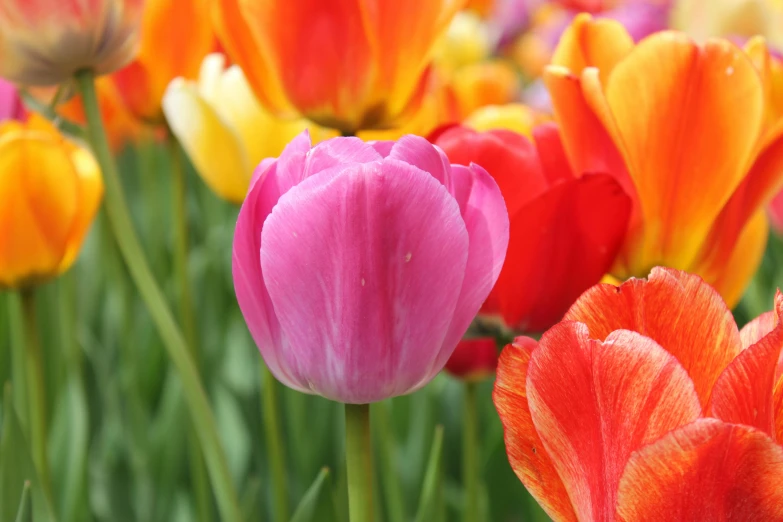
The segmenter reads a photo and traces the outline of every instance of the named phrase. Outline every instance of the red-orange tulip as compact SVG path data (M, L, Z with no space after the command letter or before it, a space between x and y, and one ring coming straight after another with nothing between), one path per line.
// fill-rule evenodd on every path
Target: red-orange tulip
M477 382L494 376L497 367L499 355L495 339L490 337L482 337L480 338L469 338L461 340L445 365L445 371L451 375L467 382Z
M776 444L765 405L776 401L770 376L772 345L783 346L783 332L769 316L763 316L740 334L728 309L715 290L697 276L674 270L655 268L647 281L633 279L619 286L597 285L583 295L560 323L544 334L540 342L520 337L501 354L494 400L504 426L508 457L519 478L555 521L624 521L657 520L665 513L666 520L688 521L713 520L783 520L783 447ZM762 338L741 352L743 343ZM710 412L721 420L702 418Z
M412 114L420 102L430 50L464 0L303 0L274 1L262 0L214 0L214 17L220 38L228 53L244 70L253 89L266 107L283 116L301 115L324 126L338 128L345 132L394 126L405 116Z
M140 48L136 58L126 67L117 72L113 77L127 106L136 117L154 123L162 123L163 116L161 106L162 97L169 83L176 77L191 79L197 78L202 61L216 46L216 39L209 14L208 0L146 0L143 18Z
M486 314L500 314L509 327L528 332L540 332L559 321L572 303L585 289L598 282L610 267L624 237L630 209L630 199L610 175L599 173L572 172L564 154L557 128L550 123L534 128L534 142L515 132L504 130L479 132L463 127L454 127L439 134L434 141L446 152L451 162L466 165L475 163L485 168L498 184L504 197L510 220L510 240L505 263L497 283L481 311Z
M701 47L678 32L659 32L636 45L620 24L607 20L594 21L587 15L580 15L563 36L545 76L570 162L577 171L605 171L613 174L635 200L627 237L612 272L619 278L645 274L652 266L663 265L696 272L716 287L731 305L735 304L758 265L766 240L767 223L761 210L783 182L783 127L778 108L783 95L780 84L773 81L769 54L761 41L750 42L746 53L727 41L713 40Z

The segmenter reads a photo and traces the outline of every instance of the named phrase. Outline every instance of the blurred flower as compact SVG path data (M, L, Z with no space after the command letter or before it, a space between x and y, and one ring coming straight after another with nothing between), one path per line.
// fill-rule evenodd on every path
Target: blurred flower
M508 242L508 219L498 187L481 167L450 166L447 157L421 137L407 135L396 142L365 143L357 138L333 138L312 148L306 132L290 142L278 160L267 159L259 166L239 215L234 239L233 272L238 302L252 334L271 372L288 387L348 403L368 403L407 393L426 385L443 367L497 279Z
M11 120L0 123L0 287L17 288L43 282L66 271L73 264L102 197L103 186L98 165L88 151L71 143L61 136L52 125L33 113L27 123Z
M110 77L101 77L96 80L96 87L98 100L108 139L112 150L117 151L121 150L126 144L138 141L143 134L142 124L131 114L120 95L116 85ZM86 124L86 117L81 97L77 95L66 102L57 106L57 113L63 117L81 124Z
M496 343L494 338L482 337L480 338L467 338L460 341L445 366L445 371L455 377L468 382L478 382L493 377L497 367L499 354Z
M27 114L23 103L19 95L16 87L10 83L0 79L0 122L8 119L19 120L23 120Z
M502 105L487 105L479 108L469 115L464 121L464 125L478 131L506 129L525 136L532 140L534 126L551 120L550 117L522 104L513 103Z
M664 512L668 519L686 521L709 520L780 520L783 516L783 490L778 486L783 472L783 447L775 444L765 409L753 410L772 401L772 378L752 382L771 368L769 344L783 345L783 333L779 327L766 337L761 337L771 324L768 316L739 333L729 310L718 294L698 277L679 271L655 268L647 281L633 279L619 286L597 285L583 295L562 321L543 335L540 342L522 336L502 351L493 399L504 425L506 446L510 463L525 486L554 520L655 520ZM720 411L719 420L701 417L720 408L716 394L733 373L740 379L724 385L739 395L724 397L731 406ZM765 371L753 373L752 363L732 370L741 360L764 363ZM762 389L766 395L762 401L752 396ZM742 370L751 370L750 380L741 378ZM763 422L748 416L759 412Z
M303 119L286 121L278 119L262 108L254 96L240 68L235 65L225 69L225 56L211 53L203 62L198 83L177 78L170 84L163 98L163 108L168 124L194 164L198 173L216 194L234 203L241 203L245 198L253 170L264 158L279 156L286 144L308 127L316 142L335 136L333 132L326 131Z
M660 265L692 271L706 278L733 307L759 264L768 233L763 208L783 182L783 121L779 107L783 98L782 84L775 82L769 54L761 40L750 41L747 54L727 41L715 40L700 47L678 32L664 32L651 36L636 46L621 25L609 20L593 21L585 14L565 33L545 76L570 163L576 171L604 171L612 174L633 198L634 205L628 234L611 274L622 279L646 273L652 266Z
M216 39L209 14L207 0L146 0L139 52L131 63L112 76L126 105L136 117L151 123L162 123L163 117L161 105L162 98L168 84L176 77L194 79L198 74L201 63L205 56L215 49Z
M139 28L144 0L94 0L87 2L80 0L3 0L0 7L0 76L18 84L48 86L66 82L80 69L92 69L99 75L111 73L128 63L136 52Z
M783 48L783 35L780 30L783 25L783 2L776 0L675 0L671 18L672 27L683 31L699 41L705 41L711 37L729 37L750 38L757 35L761 35L768 39L771 45L779 49Z
M454 16L445 33L434 45L432 53L434 65L442 70L449 71L455 71L461 67L485 60L490 56L494 46L490 27L477 15L469 11L460 11Z
M450 86L457 104L458 121L463 119L478 109L488 105L500 105L510 103L518 99L520 91L518 74L513 65L504 60L490 60L464 66L454 73Z
M585 289L598 282L611 266L625 234L630 210L630 199L611 175L594 172L573 172L568 165L556 127L550 123L534 128L534 143L520 134L504 130L475 131L464 127L455 127L440 134L434 142L443 149L452 163L466 165L477 164L485 168L498 184L505 200L510 222L510 240L505 263L495 286L482 309L484 314L500 314L507 325L521 331L540 332L560 320L571 304Z
M219 36L228 53L244 70L252 87L263 104L281 116L293 117L300 114L320 124L350 133L365 129L385 128L401 125L419 106L426 81L426 70L431 49L463 2L459 0L407 0L394 2L371 0L293 0L285 2L267 2L260 0L216 0L214 14Z

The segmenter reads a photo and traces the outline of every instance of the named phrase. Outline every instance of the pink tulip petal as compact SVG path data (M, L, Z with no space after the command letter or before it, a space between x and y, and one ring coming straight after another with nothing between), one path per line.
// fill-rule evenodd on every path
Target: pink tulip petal
M304 177L309 177L327 169L348 164L363 163L382 160L382 156L370 145L355 137L338 137L320 143L310 151L307 158Z
M453 319L441 351L431 372L433 376L445 363L477 313L497 280L504 261L509 239L509 220L501 192L492 177L480 166L473 164L469 167L453 165L451 174L454 197L457 201L469 235L470 241L466 273Z
M713 416L727 422L752 426L766 433L776 440L776 426L775 421L776 413L783 416L783 411L777 413L774 408L774 397L777 380L777 370L778 362L783 354L783 326L779 323L768 334L740 353L719 377L715 384L710 401L710 411ZM778 316L783 312L783 295L779 291L776 297L776 309Z
M394 147L395 141L386 140L382 141L374 141L368 143L384 158L388 157Z
M282 197L265 224L262 234L261 263L264 281L286 339L286 350L280 355L296 375L307 376L309 388L326 398L351 403L366 403L405 393L430 377L429 370L434 369L433 355L442 347L459 299L468 260L469 236L455 200L434 177L401 161L390 160L351 166L335 176L329 171L310 177ZM458 339L450 346L449 355Z
M444 184L448 188L450 188L450 178L451 168L449 160L443 151L433 145L423 137L412 135L406 135L395 142L388 156L391 159L397 159L417 167L424 171L429 173Z
M306 154L310 149L309 133L305 130L286 147L278 160L266 162L269 166L262 170L264 163L257 169L246 199L240 210L234 236L232 266L235 291L239 305L252 336L270 370L276 378L291 388L308 392L306 385L294 377L281 359L279 352L282 340L279 323L264 283L261 264L261 234L264 223L281 196L299 183L304 167Z
M692 381L677 359L652 340L637 333L624 330L612 332L603 343L589 338L587 325L563 321L545 333L530 359L527 378L527 396L532 420L572 502L578 520L613 520L617 489L622 472L631 453L674 429L691 422L700 416L702 409Z
M651 521L705 522L710 521L737 522L770 522L783 520L783 448L759 431L746 426L728 424L714 419L701 419L670 433L634 454L623 473L618 490L617 520L626 522Z

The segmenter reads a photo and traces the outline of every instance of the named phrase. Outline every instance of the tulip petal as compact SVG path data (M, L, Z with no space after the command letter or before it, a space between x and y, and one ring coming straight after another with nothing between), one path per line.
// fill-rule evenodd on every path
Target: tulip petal
M754 319L745 325L740 331L740 335L743 351L756 343L771 332L777 326L778 322L777 313L774 310L764 313Z
M621 62L616 65L603 88L596 69L585 69L581 79L584 95L620 148L640 198L643 226L635 237L629 238L633 250L629 270L632 275L638 275L659 264L686 269L694 260L716 217L744 178L752 158L762 125L764 96L760 78L753 65L740 49L726 41L711 41L701 48L679 33L661 32L645 39Z
M529 332L543 331L559 320L579 295L592 285L598 283L611 265L625 235L630 208L630 200L614 179L606 175L591 175L558 184L520 209L511 219L510 234L511 239L504 267L493 293L497 298L505 322L515 328Z
M752 426L766 433L776 440L774 395L778 377L777 372L778 362L783 354L783 326L778 322L771 332L740 353L721 375L715 384L710 401L710 409L712 416L727 422ZM783 312L783 295L778 291L776 298L776 313L779 318Z
M416 135L407 135L402 137L394 143L388 157L392 159L397 159L417 167L424 171L429 173L448 188L452 187L450 178L451 170L449 159L443 151L435 147L424 138Z
M356 137L341 137L325 141L312 149L307 158L304 177L312 176L333 167L351 163L366 163L381 160L382 156L369 144Z
M505 445L511 467L531 494L553 520L575 522L577 518L568 495L532 421L528 400L526 384L530 358L537 345L536 340L526 337L518 337L513 344L506 346L501 353L497 371L497 377L493 394L493 401L503 424Z
M714 419L700 419L695 422L671 433L633 455L626 468L619 485L617 513L618 519L626 522L665 519L685 522L718 521L741 522L783 520L783 488L780 481L783 476L783 447L777 445L763 433L746 426L728 424Z
M608 19L599 19L593 20L589 14L579 14L563 33L551 59L551 65L566 67L572 74L580 75L583 69L590 67L596 67L600 72L602 82L605 83L606 79L616 64L628 55L634 47L634 42L622 24L614 20Z
M692 381L677 360L652 340L635 332L615 331L603 342L590 339L587 326L578 323L563 321L544 334L529 363L527 382L528 401L533 422L570 498L579 520L609 520L614 512L617 488L623 469L632 452L655 440L666 433L699 417L701 409Z
M454 376L468 382L477 382L494 376L498 362L498 351L495 339L491 337L482 337L480 338L469 338L461 340L445 365L444 370Z
M469 250L464 279L455 311L441 351L430 373L430 377L434 376L446 362L457 344L464 334L498 279L505 257L509 241L509 220L499 188L490 175L480 166L473 164L468 167L456 165L452 166L452 193L457 202L469 236Z
M234 203L242 202L248 189L252 168L240 137L234 129L228 126L215 110L201 95L193 85L178 79L172 82L163 98L162 104L169 126L187 153L201 177L210 188L220 196Z
M310 177L284 195L266 221L262 233L261 263L265 283L286 338L287 347L280 355L296 375L307 375L309 388L330 399L349 403L366 403L409 392L429 378L457 307L468 259L468 233L454 198L430 175L408 164L389 159L380 162L352 165L336 175L330 170ZM456 338L445 354L447 358L456 345Z
M306 154L310 149L309 133L305 131L288 145L277 161L269 163L266 169L256 173L238 217L234 235L232 263L233 282L238 303L253 338L271 372L279 380L291 388L311 394L306 384L296 379L278 351L283 339L281 335L279 322L264 282L261 263L261 239L264 223L281 196L301 181Z
M730 311L717 293L698 276L671 269L656 267L651 272L647 280L632 279L617 287L606 284L597 285L584 293L565 315L565 320L581 321L587 325L593 338L604 339L613 331L623 329L635 331L654 340L678 359L693 380L702 405L706 406L712 388L721 373L742 349L738 330Z

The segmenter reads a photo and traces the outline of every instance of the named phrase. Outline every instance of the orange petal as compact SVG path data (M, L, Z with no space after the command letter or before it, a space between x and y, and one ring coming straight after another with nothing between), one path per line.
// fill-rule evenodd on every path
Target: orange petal
M749 425L759 429L776 439L775 418L776 413L773 408L773 400L777 379L777 366L783 352L783 326L779 322L769 333L740 353L721 375L715 384L710 402L710 410L712 415L727 422ZM783 295L778 291L776 298L776 313L779 318L783 312Z
M635 331L654 340L677 358L690 375L702 405L706 406L715 381L740 351L741 343L738 330L732 314L717 292L697 276L680 271L657 267L651 271L648 280L632 279L617 287L606 284L596 285L581 296L563 318L587 324L592 338L604 339L613 331L623 329Z
M504 427L504 438L510 465L521 481L550 517L556 521L577 521L576 515L567 493L533 423L530 412L526 387L526 381L531 354L538 344L535 340L525 337L518 337L513 344L506 346L501 354L497 371L497 377L493 394L493 400Z
M671 433L636 453L630 460L624 472L619 486L617 512L618 519L627 522L654 520L667 520L687 522L714 521L741 522L783 520L783 447L777 445L765 434L746 426L728 424L714 419L702 419Z
M601 82L605 82L615 65L628 55L634 47L633 40L621 23L610 19L601 19L593 20L589 14L583 13L578 15L562 35L556 48L551 61L552 65L565 67L573 74L578 76L586 67L596 67L600 72Z
M701 48L679 33L662 32L645 39L623 60L614 67L604 89L594 69L586 69L581 78L586 99L612 136L621 151L640 198L643 226L634 237L629 237L628 270L631 275L639 275L657 264L686 269L691 265L718 214L744 178L752 159L763 121L763 89L758 73L744 53L727 41L711 41Z
M677 360L651 339L630 331L615 331L603 342L591 339L586 325L573 322L562 322L546 332L530 358L527 377L528 402L532 421L564 485L579 520L610 520L615 507L617 489L622 471L633 452L674 429L691 422L700 416L701 408L693 383Z
M740 336L743 350L748 348L770 333L778 325L778 319L776 311L772 310L764 313L754 319L745 325L740 331Z
M719 265L700 264L696 263L690 271L702 275L721 295L732 310L741 298L748 284L755 274L761 263L765 251L769 233L769 226L764 209L760 209L746 225L737 239L731 254L725 262Z

